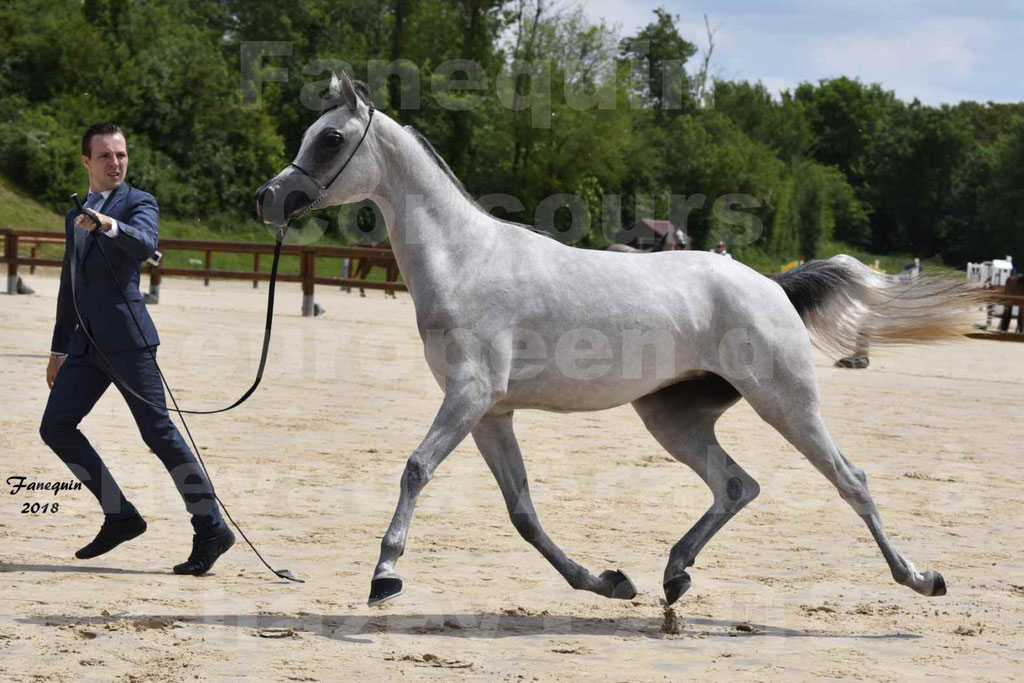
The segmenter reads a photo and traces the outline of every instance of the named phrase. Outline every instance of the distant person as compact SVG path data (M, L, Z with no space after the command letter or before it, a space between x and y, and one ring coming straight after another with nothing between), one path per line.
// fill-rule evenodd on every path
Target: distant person
M719 241L714 249L714 253L724 256L731 259L732 255L727 251L726 243L723 241Z
M40 424L40 436L99 502L105 518L95 539L75 553L78 559L94 558L145 532L148 524L125 497L102 460L77 427L113 381L113 373L82 331L72 298L71 265L75 258L77 309L92 338L123 380L135 391L161 407L156 408L142 402L119 386L147 446L154 451L171 475L190 515L194 532L192 550L186 562L173 566L174 573L202 575L234 544L234 536L221 517L210 482L168 415L161 379L151 353L160 342L139 290L139 264L153 255L158 242L158 206L152 195L129 186L124 180L128 164L126 141L119 127L107 122L89 127L81 141L81 162L88 172L90 190L84 210L99 221L99 233L93 220L74 208L65 215L66 240L49 364L45 376L51 392ZM133 313L133 319L98 248L93 248L96 241L100 242Z
M669 242L668 250L684 250L689 248L689 242L690 238L680 228L676 228L671 232L672 236Z

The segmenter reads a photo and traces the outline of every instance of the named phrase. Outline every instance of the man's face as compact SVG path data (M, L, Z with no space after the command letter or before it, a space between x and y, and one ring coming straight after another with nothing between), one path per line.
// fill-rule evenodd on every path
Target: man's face
M89 173L91 191L101 192L117 188L124 180L128 164L128 158L125 138L120 133L108 135L96 135L91 138L91 156L87 157L83 155L81 159Z

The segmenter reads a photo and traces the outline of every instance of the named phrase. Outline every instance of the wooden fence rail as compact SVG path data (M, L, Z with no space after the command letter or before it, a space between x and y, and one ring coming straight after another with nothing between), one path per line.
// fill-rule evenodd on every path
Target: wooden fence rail
M297 282L302 284L302 315L313 316L314 285L338 286L343 288L378 289L388 291L407 291L406 285L394 279L374 281L352 277L354 262L365 262L386 267L395 263L394 256L390 249L320 245L283 245L281 252L282 258L298 258L299 274L278 274L278 280L282 282ZM274 244L241 242L222 242L203 240L161 239L158 248L164 254L173 251L204 251L204 268L173 268L146 262L143 267L149 274L149 294L158 298L162 276L202 278L207 287L211 279L250 280L256 288L260 281L268 281L271 274L260 272L261 254L273 255ZM38 266L62 267L61 259L38 258L38 247L43 244L65 244L65 235L54 232L0 228L0 233L3 237L4 249L0 261L7 263L7 290L10 295L16 293L19 266L28 266L31 274ZM253 270L218 270L213 268L212 257L213 253L234 253L253 254ZM334 277L316 273L316 258L337 259L341 261L340 276ZM19 249L29 247L29 256L21 256Z

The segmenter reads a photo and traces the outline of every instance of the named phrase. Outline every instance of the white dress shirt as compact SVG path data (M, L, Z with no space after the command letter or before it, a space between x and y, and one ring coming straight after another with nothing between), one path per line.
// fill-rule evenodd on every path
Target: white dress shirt
M117 220L111 217L111 227L109 231L103 232L103 234L110 238L113 238L117 236L119 232L119 228ZM102 196L102 201L98 202L98 205L101 206L105 203L109 196L114 190L108 190L100 193ZM94 207L88 207L92 208L98 212L98 208ZM90 188L90 195L95 193Z

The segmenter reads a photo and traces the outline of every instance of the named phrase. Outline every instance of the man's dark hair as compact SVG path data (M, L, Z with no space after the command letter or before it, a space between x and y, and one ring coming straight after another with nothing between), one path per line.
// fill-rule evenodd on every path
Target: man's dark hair
M123 134L120 128L114 123L105 122L91 125L82 137L81 148L82 155L91 158L91 154L92 138L98 135L104 135Z

